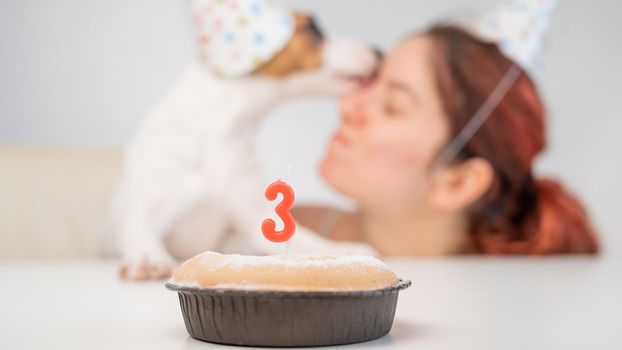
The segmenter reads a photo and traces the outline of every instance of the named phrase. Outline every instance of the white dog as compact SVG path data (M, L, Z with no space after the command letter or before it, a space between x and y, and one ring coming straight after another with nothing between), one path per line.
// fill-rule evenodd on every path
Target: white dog
M245 241L251 243L253 252L269 254L284 251L284 247L267 241L260 233L260 221L273 214L272 205L263 198L263 191L266 185L254 156L252 143L261 117L276 104L300 96L317 94L338 95L354 87L356 77L371 76L378 63L377 55L370 48L347 41L324 39L309 15L291 14L291 29L288 35L281 35L283 41L280 48L255 60L255 66L242 64L232 67L223 53L228 48L205 47L206 60L190 65L166 97L144 120L127 150L124 171L116 208L122 258L120 272L121 278L138 279L161 278L169 276L176 265L176 259L182 259L206 250L221 250L226 239L235 233L243 236ZM289 252L370 253L369 249L362 245L330 242L299 226L289 246ZM213 16L216 4L210 1L194 1L212 7L207 20L201 15L194 20L209 34L218 24L218 16ZM286 12L274 7L264 10L262 20L275 21ZM256 20L247 18L245 26L266 27L275 23L248 23ZM269 6L258 1L236 1L240 4ZM225 32L225 39L213 35L204 41L229 40ZM239 58L240 52L233 52L229 59ZM272 17L264 14L269 10Z

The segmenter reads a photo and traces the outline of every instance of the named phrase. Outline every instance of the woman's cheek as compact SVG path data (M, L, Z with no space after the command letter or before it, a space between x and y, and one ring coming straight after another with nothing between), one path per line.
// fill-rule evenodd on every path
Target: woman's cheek
M373 159L369 159L370 162L389 170L410 173L414 170L420 168L424 157L422 155L414 137L414 132L405 131L406 128L398 129L378 130L370 139L370 143L366 153Z

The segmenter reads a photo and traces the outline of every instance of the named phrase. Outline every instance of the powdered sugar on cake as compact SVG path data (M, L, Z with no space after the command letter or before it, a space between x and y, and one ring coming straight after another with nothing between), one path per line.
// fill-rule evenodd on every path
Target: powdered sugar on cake
M180 286L219 288L227 289L262 290L367 290L383 288L395 284L399 280L386 264L372 256L350 255L285 255L249 256L236 254L226 255L210 251L200 254L185 262L176 272L170 283Z
M199 256L201 260L205 264L205 268L213 267L215 262L221 267L228 267L234 269L238 269L249 266L274 265L279 265L297 267L318 267L316 268L345 266L353 264L359 264L382 269L388 269L387 265L381 261L371 256L353 255L345 255L341 256L312 254L314 255L281 255L259 256L251 256L235 254L225 255L216 252L208 251Z

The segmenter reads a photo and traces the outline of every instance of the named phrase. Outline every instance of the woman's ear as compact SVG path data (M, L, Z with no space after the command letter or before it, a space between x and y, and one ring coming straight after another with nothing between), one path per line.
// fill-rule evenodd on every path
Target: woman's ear
M429 196L430 204L434 207L441 210L458 210L463 209L472 204L484 195L491 185L494 177L494 171L490 163L486 160L482 158L469 158L459 164L447 167L439 172L434 180L430 189Z

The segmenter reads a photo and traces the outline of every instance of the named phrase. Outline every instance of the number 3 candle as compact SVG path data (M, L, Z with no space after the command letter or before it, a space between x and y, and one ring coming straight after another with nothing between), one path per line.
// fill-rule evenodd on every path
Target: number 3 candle
M275 207L275 211L284 223L284 228L280 231L276 231L276 224L274 220L270 219L265 219L262 224L262 231L264 236L271 241L276 242L284 242L290 239L294 234L296 226L294 219L290 211L293 205L295 198L293 188L283 181L277 180L271 184L266 188L265 195L266 199L272 201L276 200L278 192L283 195L283 200Z

